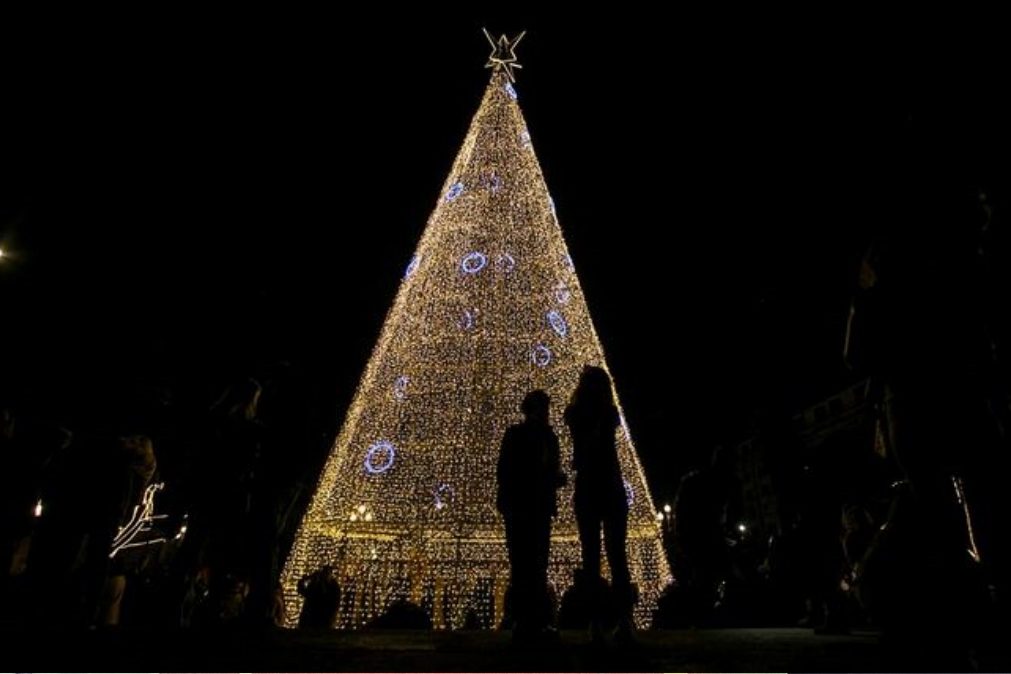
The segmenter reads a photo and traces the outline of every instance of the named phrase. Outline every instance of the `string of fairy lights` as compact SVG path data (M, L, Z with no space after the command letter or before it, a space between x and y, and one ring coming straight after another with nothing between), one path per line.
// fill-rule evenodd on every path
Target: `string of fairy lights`
M398 598L420 603L440 629L475 624L493 628L501 619L509 569L502 521L495 507L495 471L500 441L507 427L520 420L519 405L526 392L540 387L552 397L552 422L561 441L563 467L571 464L571 442L561 416L585 364L607 366L517 100L511 69L518 66L512 51L519 39L492 41L492 78L413 257L406 264L403 279L299 531L282 576L290 624L295 624L302 601L296 590L297 580L323 566L333 566L343 590L339 625L353 628L367 623ZM628 549L631 571L641 597L635 612L637 624L648 624L659 593L671 580L649 491L622 414L617 447L630 507ZM571 504L572 475L567 486L559 491L558 515L553 525L549 578L559 599L581 563L578 536Z

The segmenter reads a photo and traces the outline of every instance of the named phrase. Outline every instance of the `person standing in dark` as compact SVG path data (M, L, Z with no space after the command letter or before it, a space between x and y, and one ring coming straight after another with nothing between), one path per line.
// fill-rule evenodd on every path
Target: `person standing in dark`
M675 546L674 562L677 576L686 589L688 610L693 626L703 623L710 617L717 598L718 584L727 578L730 568L726 534L728 529L727 512L733 478L733 453L722 446L717 446L713 451L710 465L687 473L681 478L674 504L674 526L673 535Z
M631 610L634 602L626 553L628 503L616 450L615 433L620 421L619 414L614 404L610 377L603 368L587 365L584 369L564 416L573 440L573 467L576 472L574 491L574 507L580 539L584 572L592 582L600 577L600 532L603 525L605 549L612 576L612 590L619 613L619 629L624 636L632 633ZM591 625L596 638L599 621L595 619Z
M547 581L551 520L557 512L556 491L566 480L560 469L559 442L549 422L550 397L543 390L536 390L526 394L521 407L525 421L508 428L503 438L497 469L497 507L504 519L511 572L511 593L515 625L514 635L535 635L543 632L549 627L551 610Z
M997 433L984 396L992 370L980 281L971 203L949 184L925 181L912 191L892 227L880 235L863 259L848 328L845 355L850 366L870 376L883 409L887 450L906 480L896 494L886 527L878 532L857 572L857 587L880 586L869 609L898 653L926 656L932 666L951 656L950 668L961 669L981 631L973 621L984 614L989 600L981 571L1000 594L1000 550L1006 527L999 525L1004 476L1000 466ZM873 579L887 574L887 581Z

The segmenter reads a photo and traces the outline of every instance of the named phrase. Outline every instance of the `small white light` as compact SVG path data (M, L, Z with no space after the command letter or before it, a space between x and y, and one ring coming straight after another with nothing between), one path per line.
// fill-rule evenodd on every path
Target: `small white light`
M373 514L371 512L367 512L364 517L365 521L370 522L371 522L373 518Z
M656 517L657 521L663 521L664 519L664 514L659 511L656 513Z
M747 526L743 523L739 523L737 527L739 532L743 533L744 531L745 533Z
M357 509L360 514L364 514L366 510L366 506L364 505L359 505Z
M666 503L663 507L663 509L664 513L669 514L671 513L672 509L671 505Z
M358 517L358 514L356 513L352 513L350 516L350 521L354 522L357 521Z
M2 259L5 255L4 249L0 248L0 259Z
M36 504L33 511L35 518L41 517L43 510L43 504L41 499L39 499ZM2 257L2 250L0 250L0 257Z

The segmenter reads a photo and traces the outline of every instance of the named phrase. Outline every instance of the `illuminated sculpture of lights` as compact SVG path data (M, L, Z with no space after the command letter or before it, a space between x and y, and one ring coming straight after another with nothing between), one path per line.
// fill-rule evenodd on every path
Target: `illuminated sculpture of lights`
M509 568L502 520L495 507L496 467L501 439L507 427L520 420L519 404L529 390L543 388L552 397L552 423L560 437L563 468L570 471L572 443L561 415L585 364L607 366L511 83L517 39L492 41L491 80L399 289L289 555L282 577L289 625L297 623L302 600L297 591L298 580L325 565L333 566L342 587L339 627L363 626L398 598L412 600L428 612L437 628L459 627L470 612L486 627L496 627L502 618ZM616 442L630 507L627 548L633 579L641 594L634 616L641 627L648 624L658 596L671 579L662 546L661 527L624 421ZM558 515L553 523L549 578L559 599L582 561L571 501L573 479L558 494Z

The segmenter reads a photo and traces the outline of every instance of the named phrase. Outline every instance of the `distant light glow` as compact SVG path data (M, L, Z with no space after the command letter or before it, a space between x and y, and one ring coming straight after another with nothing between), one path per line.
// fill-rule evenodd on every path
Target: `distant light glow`
M738 532L742 533L746 532L747 528L746 524L744 523L739 523L737 526Z
M378 441L369 447L365 457L364 466L367 472L374 475L380 474L386 471L393 465L395 457L395 447L388 441Z
M672 512L672 508L670 504L664 504L663 509L664 513L669 514Z
M464 186L462 182L457 182L451 186L447 192L445 198L446 202L451 202L460 196L464 190Z
M39 518L43 513L43 503L40 498L35 505L33 511L34 517Z
M487 258L482 252L471 252L464 257L461 263L461 268L464 273L470 274L474 274L482 270L487 265Z
M552 329L561 337L566 337L568 333L568 326L563 316L557 310L551 310L547 312L546 317Z
M434 505L437 510L441 510L449 505L455 495L455 492L450 484L442 483L434 490Z

